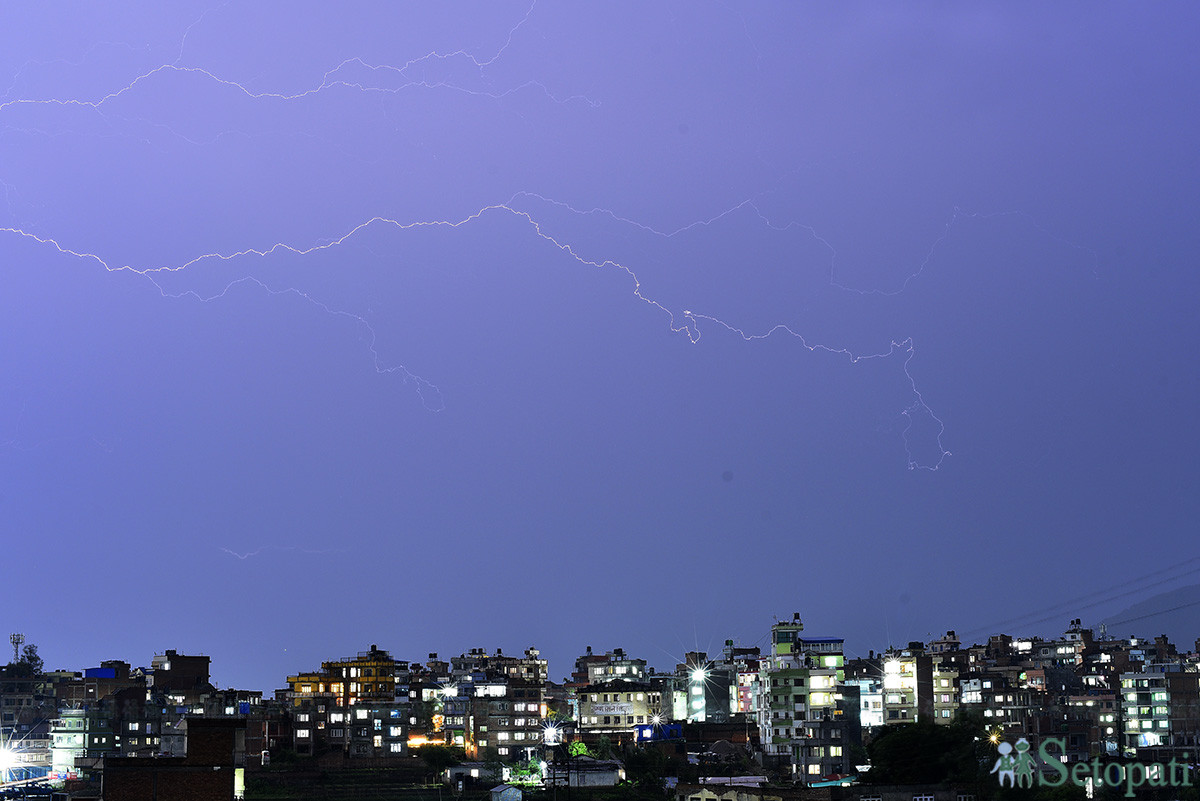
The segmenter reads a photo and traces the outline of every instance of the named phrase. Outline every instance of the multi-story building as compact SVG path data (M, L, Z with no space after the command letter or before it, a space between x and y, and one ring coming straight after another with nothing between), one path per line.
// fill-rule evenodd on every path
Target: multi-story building
M288 676L289 689L284 693L291 706L293 745L298 754L315 754L327 750L340 750L348 756L378 756L401 755L407 752L407 738L411 705L407 693L397 696L397 674L403 676L408 664L394 659L389 653L372 645L369 650L345 659L323 662L320 671Z
M163 654L155 655L152 659L151 668L146 672L146 683L154 692L165 696L177 705L193 705L204 695L212 691L213 687L210 682L210 657L203 655L190 655L180 654L174 650L166 650Z
M1006 739L1015 739L1026 735L1031 729L1031 712L1040 707L1041 699L1038 693L1021 686L1018 672L1002 669L967 674L959 679L962 709L971 710L980 714L986 726Z
M772 651L760 661L760 695L758 721L763 752L772 761L790 763L799 780L807 782L842 772L847 742L845 721L846 711L842 703L840 688L844 677L844 641L840 638L815 638L802 636L804 626L797 612L790 621L777 622L772 628Z
M612 694L600 691L598 696L590 688L624 683L640 685L634 694L641 693L643 700L651 694L661 699L652 713L643 712L643 717L648 713L662 721L671 717L671 704L677 682L672 674L655 674L644 659L630 657L623 648L615 648L603 654L596 654L589 645L584 655L577 658L570 682L566 686L569 718L578 722L578 731L595 735L601 726L622 734L627 727L631 732L633 726L616 728L616 715L610 710L607 724L601 723L606 716L596 704L613 703L596 701L592 698Z
M189 744L186 755L148 759L113 757L105 759L102 766L104 798L137 801L141 799L184 798L205 801L209 799L241 799L245 797L245 720L233 718L215 718L194 717L183 722Z
M760 696L760 684L761 655L759 647L743 647L735 646L733 640L727 640L724 652L724 661L732 667L734 685L731 689L733 696L731 703L731 711L735 714L744 714L756 717L758 710L757 704Z
M616 648L603 654L595 654L589 645L584 655L577 657L570 684L581 685L617 680L644 681L648 671L646 661L629 657L622 648Z
M679 719L694 722L729 723L731 708L735 702L736 682L736 667L729 661L713 662L705 652L690 652L685 655L685 661L676 667L676 687L683 692L682 714ZM679 714L680 710L676 708L674 713Z
M883 684L882 677L867 676L852 678L847 678L844 684L858 688L860 705L859 716L861 726L865 729L870 729L884 725L883 696Z
M932 708L933 722L941 724L950 724L957 715L959 704L958 670L943 663L935 661L932 666L931 686L932 696Z
M455 676L481 672L492 678L501 678L527 684L541 684L547 679L547 663L536 648L532 647L526 649L522 656L508 656L503 654L501 649L497 649L495 655L490 655L482 648L472 649L466 653L451 659L451 677Z
M528 648L521 657L506 657L499 650L491 656L479 648L451 660L453 668L450 679L441 688L441 730L447 743L462 746L471 759L492 755L506 761L530 757L531 750L541 744L549 710L546 680L546 662L535 648Z
M591 684L576 690L579 709L578 726L586 740L603 735L613 740L634 740L637 725L646 724L665 719L661 692L645 682L619 680L602 683Z
M943 658L944 651L936 655L925 654L922 643L914 642L905 650L888 652L883 659L883 716L885 724L925 721L948 725L956 716L959 705L959 673L953 661Z
M395 682L398 663L389 653L372 645L368 651L360 652L357 656L322 663L320 671L298 674L287 679L291 693L297 702L309 697L327 696L333 699L334 705L346 707L366 703L395 703Z
M74 674L39 674L26 662L18 661L0 668L0 741L14 764L12 768L20 778L32 778L45 773L50 763L50 722L57 716L56 685L61 681L73 678Z
M1146 670L1121 674L1121 710L1124 721L1122 744L1125 753L1164 761L1181 756L1181 752L1195 753L1200 743L1200 675L1179 662L1147 666Z
M901 653L888 655L883 664L884 720L887 724L914 722L918 719L917 690L918 659L914 656Z
M944 636L936 640L930 642L925 649L927 653L936 655L960 651L961 643L954 630L948 630Z
M96 709L82 708L65 710L51 723L51 772L56 778L74 777L82 763L88 760L98 760L102 757L117 752L117 743L109 715Z

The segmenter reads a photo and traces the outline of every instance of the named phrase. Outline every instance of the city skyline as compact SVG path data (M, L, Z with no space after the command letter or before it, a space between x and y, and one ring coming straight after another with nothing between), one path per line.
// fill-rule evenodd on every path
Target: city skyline
M1104 620L1160 591L1182 591L1200 581L1192 530L1200 513L1197 337L1195 102L1200 62L1189 36L1200 11L1175 5L924 8L874 5L619 3L584 9L532 3L325 6L191 2L58 12L12 4L0 12L0 500L7 627L38 644L49 667L76 653L87 663L166 647L212 655L222 685L253 685L374 641L435 651L536 645L559 665L588 644L664 658L731 637L752 644L772 615L796 610L854 651L982 628L1013 617Z
M406 644L388 643L380 640L350 648L336 655L327 648L319 661L306 666L298 665L288 671L289 675L311 671L320 663L350 659L355 654L378 648L395 659L418 664L469 655L518 657L532 649L549 665L563 665L562 676L556 676L553 666L547 669L546 681L570 682L570 666L585 655L621 652L645 661L652 671L670 674L678 665L687 663L689 654L702 653L716 659L726 647L764 649L768 647L773 626L789 621L788 615L768 617L757 640L745 641L732 637L687 645L677 636L678 654L653 643L646 652L630 648L622 641L595 647L591 644L581 645L574 653L550 655L536 645L537 634L531 634L532 643L518 647L482 643L466 644L444 651L428 651L420 643ZM937 632L930 632L923 638L885 643L866 643L859 647L845 647L848 658L859 659L907 650L917 642L925 648L949 635L960 638L963 647L984 645L994 637L1010 636L1014 639L1049 642L1076 626L1087 628L1106 641L1151 641L1163 635L1173 644L1189 651L1200 642L1200 626L1183 632L1177 620L1170 635L1153 627L1153 622L1174 611L1194 608L1200 601L1191 601L1155 613L1139 615L1118 615L1115 622L1119 627L1110 632L1104 620L1089 625L1086 618L1072 618L1058 625L1039 617L1033 625L1020 625L1021 618L1010 618L985 628L971 630L954 628L952 624ZM45 669L71 672L89 669L110 660L128 662L131 667L148 667L154 659L146 657L143 663L130 654L109 654L102 659L85 664L45 665ZM218 662L213 677L215 687L260 692L266 695L285 686L286 682L255 684L220 682L216 680L222 666ZM798 611L792 617L804 623L804 636L812 638L834 637L840 642L848 642L841 633L821 627L809 628L806 618ZM158 659L170 652L213 658L210 653L173 646L160 646L151 651L153 658ZM40 645L15 632L11 638L15 654L25 647ZM321 643L314 642L313 647L320 651ZM1165 593L1150 600L1171 596Z

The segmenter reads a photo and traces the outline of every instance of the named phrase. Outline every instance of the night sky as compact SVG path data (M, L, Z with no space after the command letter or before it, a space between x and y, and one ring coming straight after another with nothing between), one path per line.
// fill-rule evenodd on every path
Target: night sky
M4 4L0 8L0 485L5 632L22 631L51 667L77 669L118 657L142 665L167 648L211 655L217 683L271 691L290 674L377 644L403 658L539 646L558 680L583 649L619 647L668 669L688 650L760 642L775 618L800 610L811 634L846 637L851 654L954 630L979 641L998 626L1052 635L1076 615L1091 623L1159 590L1200 582L1198 245L1200 8L1190 3L821 4L708 2L230 3Z

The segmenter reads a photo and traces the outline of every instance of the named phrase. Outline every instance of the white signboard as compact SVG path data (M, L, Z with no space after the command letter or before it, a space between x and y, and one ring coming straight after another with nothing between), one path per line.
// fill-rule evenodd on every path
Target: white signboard
M629 703L598 703L591 706L591 713L599 715L631 715L633 712L633 705Z

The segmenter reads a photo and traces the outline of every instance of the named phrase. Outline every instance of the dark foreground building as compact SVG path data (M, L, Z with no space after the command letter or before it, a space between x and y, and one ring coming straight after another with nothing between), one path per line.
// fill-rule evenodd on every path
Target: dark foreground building
M105 758L102 768L102 798L106 801L231 801L244 798L245 719L189 717L181 724L186 730L187 754L182 757Z

